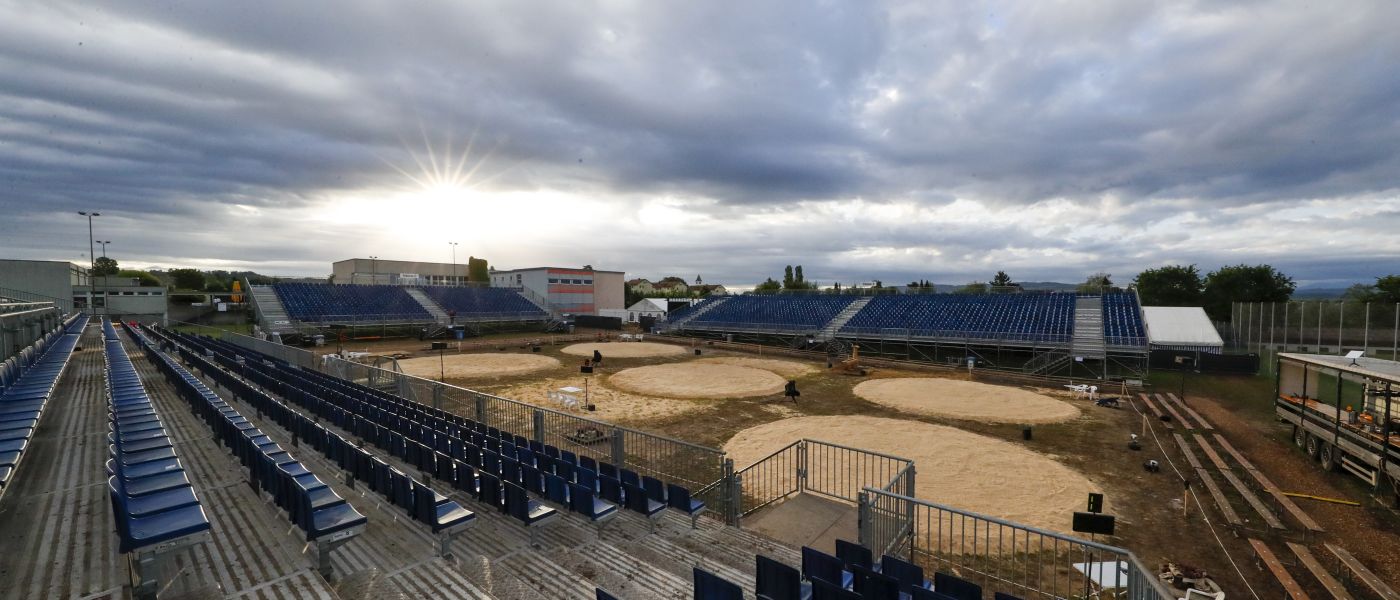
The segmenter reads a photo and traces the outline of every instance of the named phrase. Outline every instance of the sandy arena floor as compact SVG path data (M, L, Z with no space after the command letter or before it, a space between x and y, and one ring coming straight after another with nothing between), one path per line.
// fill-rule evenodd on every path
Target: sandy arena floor
M864 399L902 411L916 414L986 422L1035 424L1067 421L1078 417L1079 411L1075 406L1063 401L1020 388L941 378L891 378L865 381L855 386L854 393Z
M642 342L598 342L574 344L563 348L562 353L584 357L592 357L594 350L598 350L603 356L605 366L608 358L633 358L667 356L672 356L685 354L689 351L681 346L665 344Z
M1008 442L946 426L904 420L848 415L804 417L782 420L747 429L734 436L724 447L737 467L750 465L800 438L807 438L881 452L914 460L916 467L916 497L1056 531L1069 532L1072 512L1081 509L1087 493L1101 490L1081 474L1049 457Z
M610 376L606 381L609 386L636 393L677 398L727 399L782 394L786 379L770 371L744 366L711 363L687 362L646 366L626 369Z
M588 387L588 397L598 410L592 412L578 411L581 416L607 421L623 423L643 422L670 417L706 407L708 403L702 400L687 400L649 396L611 389L598 384L596 377ZM547 393L568 386L584 388L584 380L581 376L574 378L557 378L489 390L492 394L556 410L567 410L562 406L550 404Z
M697 363L714 363L750 367L770 371L788 379L794 379L815 373L820 370L817 366L790 360L754 358L739 356L722 356L698 359Z
M442 356L443 371L448 378L477 378L513 375L561 367L562 363L555 358L536 354L512 353L496 353L448 354ZM435 379L440 375L439 356L423 356L397 361L404 373L416 376Z

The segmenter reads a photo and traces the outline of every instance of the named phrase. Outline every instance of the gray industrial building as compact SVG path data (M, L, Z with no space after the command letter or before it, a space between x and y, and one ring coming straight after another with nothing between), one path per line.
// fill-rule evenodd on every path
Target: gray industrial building
M0 295L18 300L52 302L65 312L77 310L129 320L138 320L143 322L164 321L167 315L167 298L165 288L158 286L141 286L134 279L115 276L100 276L89 279L88 268L66 261L20 260L0 260Z

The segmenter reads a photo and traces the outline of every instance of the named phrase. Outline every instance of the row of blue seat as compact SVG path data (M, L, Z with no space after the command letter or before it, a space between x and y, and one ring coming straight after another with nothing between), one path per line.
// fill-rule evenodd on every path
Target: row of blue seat
M950 574L937 571L932 581L925 579L922 567L894 556L884 555L877 564L869 548L844 540L836 540L837 556L803 546L801 570L762 555L756 555L756 592L758 600L983 600L982 586ZM741 600L745 597L739 585L697 567L693 571L695 600ZM1021 600L1014 596L997 591L993 600ZM596 594L598 600L613 599L611 595L599 589Z
M0 496L7 489L29 446L42 416L88 320L87 315L78 315L61 328L51 332L31 346L33 360L24 366L23 372L8 386L0 390Z
M120 552L127 553L157 546L164 547L207 539L210 523L159 416L113 326L106 319L102 322L106 360L107 399L110 408L108 478L109 495L118 532Z
M495 486L504 485L502 493L516 486L598 523L612 516L620 505L654 519L668 505L692 517L692 526L706 505L692 498L685 487L642 476L636 472L492 428L478 422L319 373L283 367L269 374L259 367L244 373L249 379L311 409L319 415L428 473L478 495L483 501L505 509L529 526L549 517L550 512L534 503L495 503ZM252 359L245 349L224 345L228 351L243 354L245 366ZM237 360L226 357L221 359L235 365Z
M181 343L175 349L182 359L226 389L236 398L252 405L258 413L292 433L294 445L306 444L321 452L357 480L367 483L370 490L382 495L392 504L401 508L412 518L429 526L433 533L445 533L449 536L474 523L477 515L427 485L392 467L351 441L347 440L209 360L204 354L207 349L188 342L198 339L153 328L151 333L171 344ZM301 508L313 511L309 515L297 512L298 508L288 505L293 518L310 517L306 530L308 539L323 537L337 538L337 533L357 528L354 508L338 508L333 512L318 516L315 508L337 508L331 490L318 488L306 469L298 465L285 468L290 476L307 487L312 504ZM290 459L274 451L269 454L272 468L282 470L282 461ZM271 442L253 434L250 440L260 446ZM264 489L277 497L276 486ZM449 552L444 542L443 553Z
M744 295L729 298L720 304L693 319L690 325L745 324L783 329L817 330L822 328L855 300L856 296L836 295Z
M157 365L179 393L249 471L250 480L256 488L268 493L289 516L289 520L304 532L306 541L314 541L324 538L339 540L359 534L368 520L329 486L277 444L171 357L161 352L141 330L127 326L127 330L143 347L149 359Z
M309 322L348 322L389 320L423 322L432 320L431 314L401 286L382 285L304 283L277 283L272 287L291 319Z
M1108 345L1131 346L1141 346L1147 344L1145 323L1136 293L1131 292L1114 292L1103 295L1103 321L1105 340Z
M453 312L459 321L464 321L497 317L526 318L544 318L548 314L514 289L483 287L441 286L428 286L420 288L425 294L445 310Z
M0 362L0 394L7 387L16 383L23 373L38 362L46 353L50 346L60 340L62 336L69 332L72 325L81 317L86 324L86 315L79 313L74 313L55 326L28 346L18 350L14 355L8 355L0 354L4 358ZM0 352L10 352L12 348L0 348Z
M841 333L859 335L895 330L912 336L1062 343L1068 342L1073 334L1075 295L1066 293L1044 294L1027 293L979 295L948 294L886 295L874 297L842 327Z

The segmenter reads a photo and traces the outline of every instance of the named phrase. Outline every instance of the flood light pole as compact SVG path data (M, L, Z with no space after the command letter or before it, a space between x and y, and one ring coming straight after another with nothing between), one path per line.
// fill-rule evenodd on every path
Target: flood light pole
M370 257L372 264L372 269L371 284L377 284L377 265L376 261L378 257L371 255Z
M102 245L103 249L103 257L106 258L106 245L111 243L111 241L93 240L97 243Z
M452 255L452 261L453 267L452 276L454 281L453 285L457 285L457 263L455 257L455 250L458 243L456 242L448 242L451 247Z
M88 309L95 314L95 283L93 279L93 271L95 268L95 258L93 232L93 226L92 219L101 215L97 212L79 211L77 213L88 218L89 230L90 250L89 254L90 262L90 268L88 274L89 286Z

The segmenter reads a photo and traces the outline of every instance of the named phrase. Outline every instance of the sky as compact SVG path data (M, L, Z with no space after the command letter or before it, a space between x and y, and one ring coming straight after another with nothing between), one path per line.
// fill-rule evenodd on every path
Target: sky
M653 279L672 274L743 288L802 263L807 279L827 283L987 280L999 269L1022 281L1077 281L1101 271L1123 284L1142 269L1171 264L1272 264L1306 287L1340 286L1400 271L1400 24L1400 3L1389 0L1345 2L944 2L940 1L492 2L476 1L0 2L0 257L88 261L87 222L76 210L98 211L93 234L124 267L244 268L275 275L325 276L332 261L355 256L444 262L479 255L498 268L593 265Z

